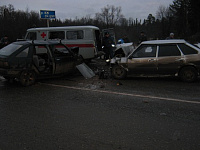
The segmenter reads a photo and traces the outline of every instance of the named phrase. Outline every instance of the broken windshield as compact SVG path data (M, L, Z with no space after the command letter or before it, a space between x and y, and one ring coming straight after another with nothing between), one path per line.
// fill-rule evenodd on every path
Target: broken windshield
M17 50L21 47L23 46L21 45L13 44L9 44L9 45L1 49L0 50L0 55L7 56L8 56Z

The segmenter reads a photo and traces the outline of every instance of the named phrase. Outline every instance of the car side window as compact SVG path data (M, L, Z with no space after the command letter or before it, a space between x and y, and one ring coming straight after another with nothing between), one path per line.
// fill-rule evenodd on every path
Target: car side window
M30 47L27 48L21 52L17 55L15 56L18 57L27 57L28 56L29 48Z
M197 54L198 52L198 51L192 48L187 45L183 44L178 44L179 48L180 48L184 55Z
M173 56L180 56L181 54L181 53L177 46L175 45L159 45L158 57Z
M134 52L132 56L134 57L132 58L139 58L152 57L156 57L156 50L157 46L155 45L143 45L139 47L136 52Z

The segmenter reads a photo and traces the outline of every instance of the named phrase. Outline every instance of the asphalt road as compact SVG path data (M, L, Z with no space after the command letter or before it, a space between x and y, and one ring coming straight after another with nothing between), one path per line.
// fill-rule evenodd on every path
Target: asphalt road
M17 83L8 83L2 78L0 78L0 150L200 150L200 81L193 83L182 83L179 79L167 77L166 78L156 77L134 77L119 81L112 79L99 79L97 75L91 79L85 79L79 75L56 79L40 80L35 85L28 87L22 87Z

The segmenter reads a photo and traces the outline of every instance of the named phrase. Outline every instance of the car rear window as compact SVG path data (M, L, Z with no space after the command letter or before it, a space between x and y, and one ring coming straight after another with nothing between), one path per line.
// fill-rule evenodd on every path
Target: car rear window
M196 54L199 52L197 50L193 49L194 48L187 46L189 45L182 44L178 44L179 47L185 56L186 55Z
M1 49L0 50L0 55L7 56L11 55L13 53L21 47L24 45L13 44L9 44L9 45Z
M175 45L159 45L159 48L158 57L173 56L180 56L181 54L181 53L177 46Z

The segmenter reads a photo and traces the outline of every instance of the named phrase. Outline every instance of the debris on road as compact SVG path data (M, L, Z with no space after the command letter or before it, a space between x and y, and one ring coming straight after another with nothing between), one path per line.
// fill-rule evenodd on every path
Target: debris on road
M87 78L91 78L95 76L95 73L84 63L81 64L76 66L77 68L83 76L87 79Z

